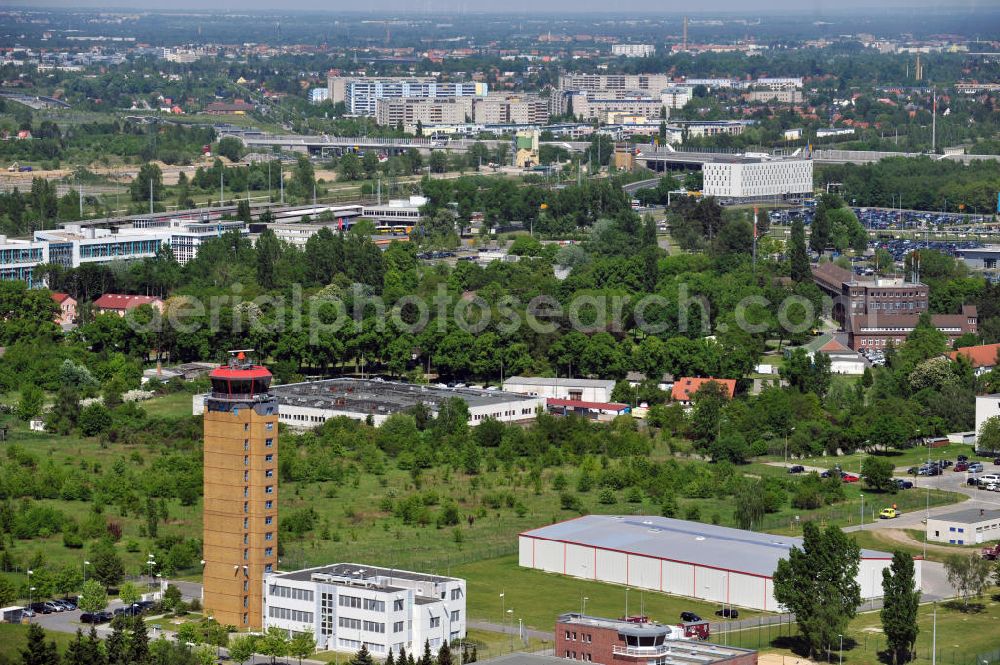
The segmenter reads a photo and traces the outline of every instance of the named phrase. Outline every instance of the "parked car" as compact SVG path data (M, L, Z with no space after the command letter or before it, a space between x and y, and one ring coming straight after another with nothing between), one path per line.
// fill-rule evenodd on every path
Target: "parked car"
M879 515L880 519L895 519L899 515L898 511L894 508L884 508L880 511Z
M680 613L681 621L686 622L697 622L702 620L700 616L692 612L688 611L684 611Z
M716 615L724 618L733 619L737 619L739 615L738 609L730 608L722 608L715 612Z
M54 610L49 607L45 602L35 602L30 605L30 608L39 614L45 614L45 615L53 613Z
M850 474L851 473L842 472L841 478L844 483L851 483L858 482L860 478L858 475Z
M957 459L958 462L967 462L969 458L965 455L958 455L956 459Z
M922 468L916 467L910 467L907 471L906 473L910 475L925 475L920 473L921 469Z
M983 464L979 462L975 462L970 464L968 468L968 472L979 473L983 472L984 468Z
M36 617L36 612L29 607L26 607L21 610L21 615L24 617Z
M1000 465L1000 457L998 457L993 460L994 465Z
M968 470L970 465L965 461L961 460L954 465L954 472L964 472Z
M995 482L992 482L985 485L985 489L989 491L1000 491L1000 484L999 484Z
M110 612L104 611L93 613L83 613L80 618L81 623L92 623L94 624L105 623L111 620L113 616Z
M913 487L913 483L911 481L907 480L900 479L896 479L896 483L898 488L903 490L907 489L911 489Z
M976 486L980 485L979 484L979 480L978 478L973 476L969 476L967 479L967 485Z
M796 474L801 473L805 471L804 466L800 465L794 465L789 467L788 468L788 473L792 474Z
M58 599L51 601L61 607L65 611L71 611L77 609L77 606L72 602L67 599Z

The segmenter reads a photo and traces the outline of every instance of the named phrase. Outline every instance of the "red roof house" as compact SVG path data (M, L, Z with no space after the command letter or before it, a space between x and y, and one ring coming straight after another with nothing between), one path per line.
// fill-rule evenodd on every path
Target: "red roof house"
M149 305L158 311L162 313L163 309L163 301L159 297L153 296L132 295L122 294L104 294L93 302L96 313L115 313L123 317L127 311L142 305Z
M962 347L948 354L949 358L953 361L957 359L959 355L966 357L970 362L977 374L983 374L993 369L997 364L998 353L1000 353L1000 344L987 344L974 346Z
M720 384L728 394L728 398L732 399L735 393L736 384L736 380L732 379L722 379L710 377L683 377L675 381L672 390L672 399L686 406L691 404L692 396L702 387L707 383L712 382Z
M76 313L77 301L66 293L56 292L50 294L53 301L59 306L60 310L53 321L58 325L63 326L74 324L76 317Z

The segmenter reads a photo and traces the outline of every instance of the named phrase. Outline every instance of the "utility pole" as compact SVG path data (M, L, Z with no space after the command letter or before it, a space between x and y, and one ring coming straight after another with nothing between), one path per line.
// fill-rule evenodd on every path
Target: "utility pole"
M283 164L279 158L279 173L280 195L280 205L284 206L283 168Z
M220 208L224 206L224 167L220 167Z
M153 186L153 180L151 176L149 179L149 195L150 215L152 215L154 211Z

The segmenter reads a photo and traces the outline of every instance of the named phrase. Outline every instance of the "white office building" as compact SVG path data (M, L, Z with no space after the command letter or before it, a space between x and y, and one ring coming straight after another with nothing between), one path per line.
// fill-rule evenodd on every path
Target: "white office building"
M328 97L335 103L344 102L350 114L376 116L378 100L391 99L440 99L460 97L487 97L488 85L483 82L440 82L430 77L415 77L411 78L391 77L372 78L368 77L349 77L329 76L328 81Z
M651 44L613 44L611 51L613 56L636 57L651 57L655 55L655 46Z
M503 384L504 391L537 397L593 402L610 402L615 383L611 380L602 380L577 378L533 377L514 376L506 379Z
M321 567L269 575L264 578L263 606L264 630L274 627L293 633L308 633L314 636L318 649L354 653L363 646L378 659L386 658L390 650L397 655L401 648L420 654L426 641L435 652L444 642L452 643L466 637L466 583L463 579L348 563L341 563Z
M813 161L801 159L773 159L749 157L742 157L708 162L703 165L704 186L703 191L706 196L714 196L722 199L757 200L780 198L799 198L813 193Z
M23 239L10 239L0 234L0 281L19 280L26 282L30 287L33 282L33 273L35 266L49 262L49 250L48 243Z
M684 107L693 97L693 88L690 86L670 86L661 90L660 97L662 105L670 109L679 109Z

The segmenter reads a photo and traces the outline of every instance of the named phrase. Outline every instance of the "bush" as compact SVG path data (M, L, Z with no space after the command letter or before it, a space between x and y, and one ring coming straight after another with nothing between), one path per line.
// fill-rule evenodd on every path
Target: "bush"
M560 493L560 504L562 509L571 511L582 512L582 502L577 495L566 492Z
M598 496L598 500L601 504L608 505L612 505L616 503L617 499L614 490L608 487L601 490Z
M82 433L86 436L96 436L105 433L111 428L113 421L111 413L103 404L97 403L93 403L81 410L78 421Z

